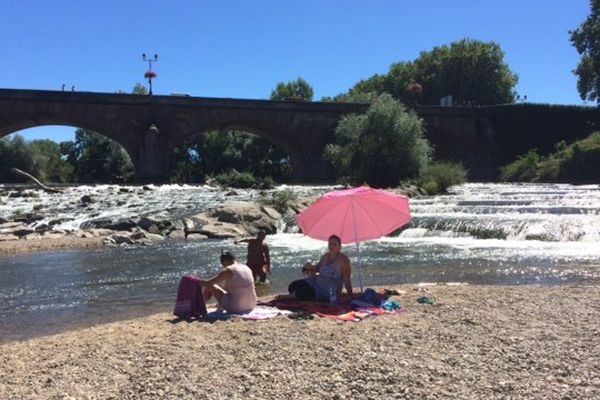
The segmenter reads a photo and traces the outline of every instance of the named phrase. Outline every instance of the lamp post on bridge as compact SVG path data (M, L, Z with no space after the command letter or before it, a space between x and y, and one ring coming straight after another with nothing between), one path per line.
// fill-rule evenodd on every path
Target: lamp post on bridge
M157 74L152 70L152 62L157 62L158 60L158 55L156 54L155 53L153 58L148 58L146 54L144 52L142 55L144 61L148 62L149 66L149 70L145 72L144 76L147 80L148 78L149 88L149 95L153 95L152 88L152 79L156 78Z

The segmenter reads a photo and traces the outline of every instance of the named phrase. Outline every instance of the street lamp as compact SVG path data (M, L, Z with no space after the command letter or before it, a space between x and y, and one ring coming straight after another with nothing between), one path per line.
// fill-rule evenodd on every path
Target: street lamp
M142 55L144 61L148 62L149 66L149 68L147 72L145 72L144 76L147 80L148 78L149 88L149 95L153 95L152 88L152 79L156 78L157 74L152 70L152 62L157 62L158 60L158 55L156 54L155 53L153 58L148 58L146 54L144 52Z

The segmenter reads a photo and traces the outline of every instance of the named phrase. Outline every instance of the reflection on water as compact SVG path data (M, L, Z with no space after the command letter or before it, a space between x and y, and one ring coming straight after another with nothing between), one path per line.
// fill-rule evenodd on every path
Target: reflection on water
M411 205L415 218L413 227L396 236L363 244L364 279L366 286L429 281L510 284L579 282L600 277L600 190L599 186L471 184L458 187L451 195L412 200ZM243 261L245 250L230 240L193 242L166 242L150 247L116 248L44 252L0 258L0 342L59 331L70 327L170 310L172 306L179 277L188 273L206 276L218 271L218 256L221 248L233 248ZM300 268L307 260L315 260L324 249L324 243L295 234L280 234L269 237L273 264L271 285L258 288L262 294L285 291L288 282L301 276ZM355 248L349 245L345 249L352 260L356 260Z

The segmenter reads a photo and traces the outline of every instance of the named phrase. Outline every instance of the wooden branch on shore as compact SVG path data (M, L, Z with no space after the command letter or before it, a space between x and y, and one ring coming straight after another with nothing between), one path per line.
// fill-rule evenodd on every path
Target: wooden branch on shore
M12 171L19 175L23 176L27 178L33 182L40 188L45 191L51 193L59 193L62 191L48 186L39 181L37 178L30 174L16 168L12 168Z

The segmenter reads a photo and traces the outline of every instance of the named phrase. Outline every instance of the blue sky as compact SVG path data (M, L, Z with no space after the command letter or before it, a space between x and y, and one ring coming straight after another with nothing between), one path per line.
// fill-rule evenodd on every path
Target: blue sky
M577 27L589 13L589 0L370 0L275 0L201 1L105 0L101 1L33 0L1 0L0 5L0 87L59 90L63 83L82 91L103 91L130 90L136 82L141 81L147 65L142 62L140 53L159 54L154 92L160 94L183 92L198 96L250 98L267 98L277 82L303 77L315 88L315 99L345 91L359 80L375 73L385 73L392 62L415 59L419 52L466 37L499 43L506 53L506 62L519 76L518 94L527 95L529 101L568 104L582 104L576 90L576 79L572 73L579 56L570 44L568 31ZM63 140L72 138L73 128L43 127L24 131L29 139L41 137Z

